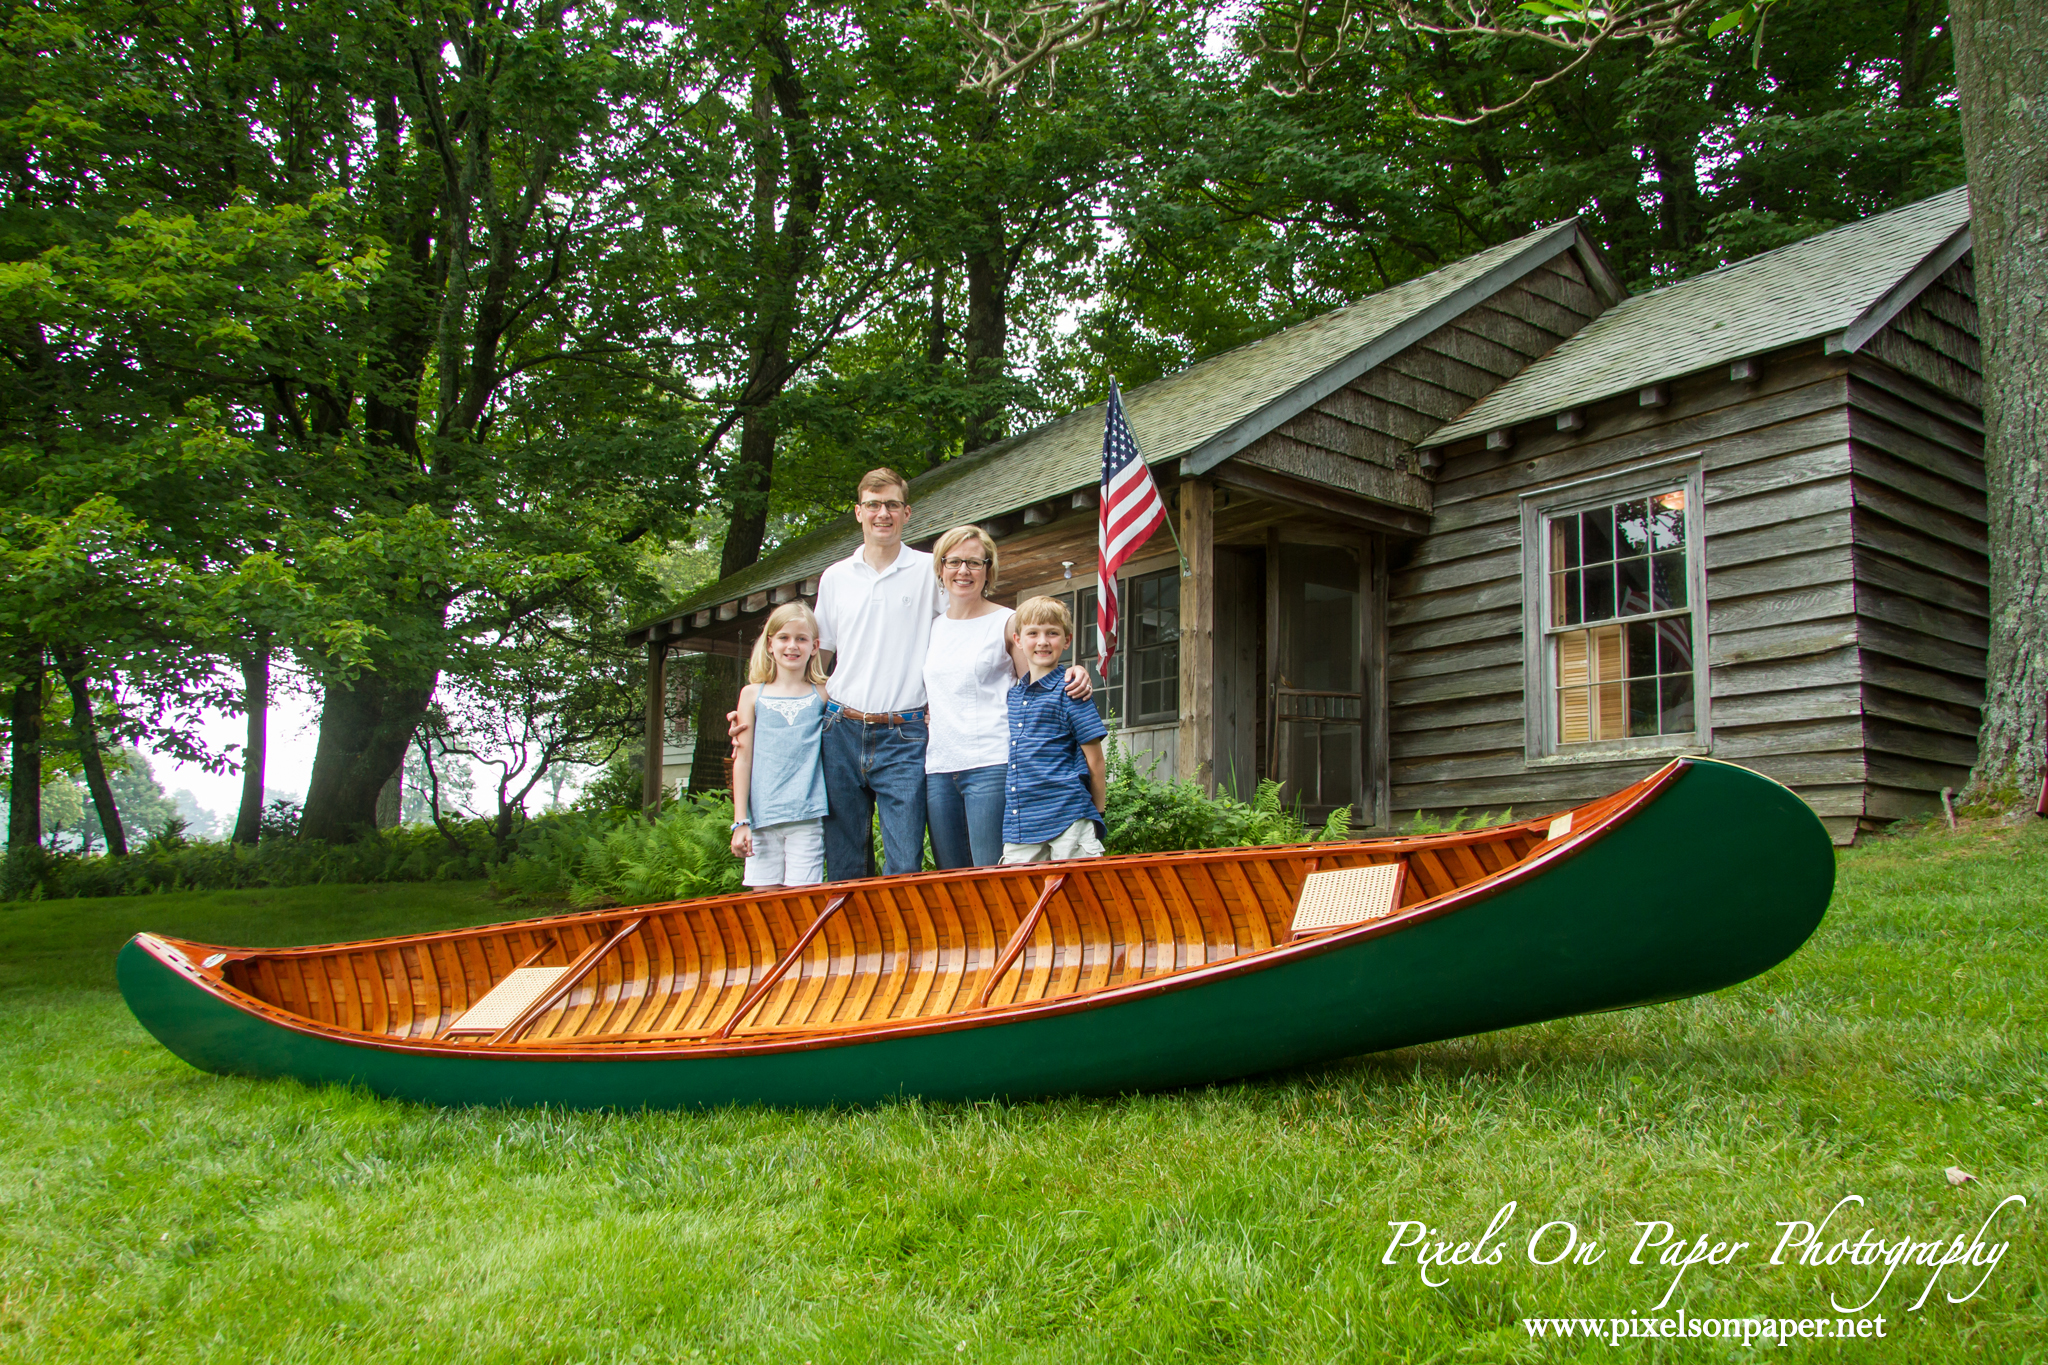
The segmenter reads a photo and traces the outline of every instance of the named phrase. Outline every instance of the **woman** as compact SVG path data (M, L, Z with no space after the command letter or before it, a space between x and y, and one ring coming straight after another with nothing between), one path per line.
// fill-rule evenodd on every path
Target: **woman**
M1008 744L1007 692L1024 667L1010 628L1013 611L988 599L997 579L997 553L993 540L977 526L959 526L941 535L932 552L934 569L946 593L946 610L933 621L924 673L929 710L929 739L926 763L927 811L933 855L940 869L997 864L1001 857Z

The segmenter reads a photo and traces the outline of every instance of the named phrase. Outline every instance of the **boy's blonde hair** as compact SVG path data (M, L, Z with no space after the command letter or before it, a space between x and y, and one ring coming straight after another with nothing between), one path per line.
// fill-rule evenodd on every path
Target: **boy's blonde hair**
M770 641L783 627L799 621L808 627L815 646L819 633L819 625L811 608L801 601L793 601L777 607L765 623L753 649L749 664L748 681L755 684L763 684L775 681L777 674L776 664L770 653ZM805 681L822 685L827 679L819 652L814 648L807 665Z
M1019 631L1030 625L1057 625L1071 640L1075 634L1072 615L1067 607L1055 598L1040 596L1027 599L1016 608L1012 624L1013 628Z
M944 577L943 561L954 549L970 539L978 542L986 560L984 595L992 592L996 585L998 576L998 554L993 538L979 526L970 524L955 527L941 535L932 551L934 571L943 583Z

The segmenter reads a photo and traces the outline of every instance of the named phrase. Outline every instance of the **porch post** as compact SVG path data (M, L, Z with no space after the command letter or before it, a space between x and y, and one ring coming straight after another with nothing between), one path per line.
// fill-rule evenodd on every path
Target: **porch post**
M643 810L651 817L659 813L662 795L662 767L666 736L665 699L665 658L667 649L666 642L650 638L648 642L648 658L645 724L645 757L643 765Z
M1215 790L1214 633L1215 597L1214 484L1205 478L1187 478L1179 484L1180 543L1187 559L1187 570L1180 582L1179 698L1180 713L1177 743L1177 777L1198 782L1213 795Z

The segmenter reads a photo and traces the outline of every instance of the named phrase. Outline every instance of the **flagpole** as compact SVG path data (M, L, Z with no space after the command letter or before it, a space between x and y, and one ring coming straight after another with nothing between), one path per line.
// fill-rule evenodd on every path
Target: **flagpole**
M1182 577L1191 577L1192 573L1188 559L1178 537L1176 525L1177 513L1175 509L1169 508L1165 524L1177 553ZM1120 403L1120 392L1112 372L1109 379L1111 393ZM1132 441L1137 441L1134 427L1131 432ZM1129 422L1128 410L1126 409L1125 422ZM1142 446L1138 457L1142 460ZM1179 494L1176 488L1176 500Z

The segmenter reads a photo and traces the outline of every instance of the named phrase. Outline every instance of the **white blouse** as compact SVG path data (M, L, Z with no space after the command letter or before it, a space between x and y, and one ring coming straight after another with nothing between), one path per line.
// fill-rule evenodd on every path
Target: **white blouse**
M924 668L924 682L930 713L926 771L936 773L951 773L1008 763L1008 724L1007 695L1015 676L1007 642L1013 610L1001 608L984 616L960 621L941 615L932 620L930 640Z

